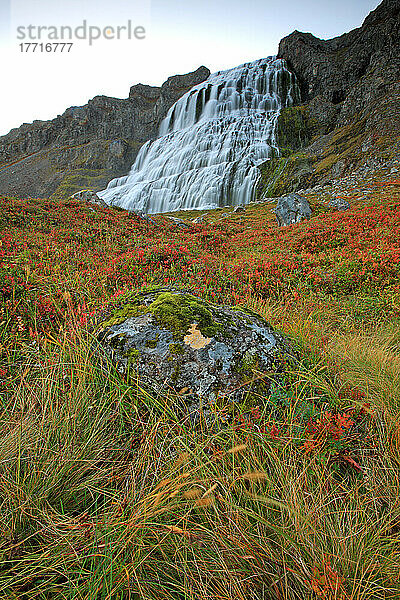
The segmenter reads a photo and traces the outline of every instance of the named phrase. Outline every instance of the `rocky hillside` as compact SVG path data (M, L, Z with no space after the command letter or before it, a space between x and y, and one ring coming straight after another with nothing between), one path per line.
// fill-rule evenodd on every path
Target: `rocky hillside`
M14 194L19 196L48 197L53 194L57 197L64 197L84 187L92 187L97 190L103 188L111 178L127 173L143 143L156 136L160 123L170 107L193 86L208 78L210 71L203 66L191 73L170 77L160 88L141 84L132 86L127 100L101 96L97 96L81 107L72 107L51 121L36 121L32 124L25 124L0 138L0 193Z
M384 0L367 18L361 27L332 40L321 40L308 33L295 32L280 41L278 56L286 60L290 69L296 74L300 88L301 105L282 110L278 122L278 142L282 155L261 166L262 175L257 194L259 198L278 196L287 192L331 183L360 169L373 170L398 158L400 151L400 0ZM0 139L0 193L22 196L64 198L83 188L103 189L110 179L127 173L143 143L155 137L160 123L173 103L194 85L204 81L209 75L209 69L201 67L195 72L169 78L160 88L140 84L133 86L127 100L98 96L81 107L72 107L52 121L25 124Z
M285 59L292 70L296 73L300 86L303 101L309 101L309 106L314 118L325 133L337 125L347 125L356 115L363 116L372 103L378 103L382 97L398 88L392 86L397 83L400 67L400 0L384 0L377 9L366 18L362 27L336 38L329 40L321 40L308 33L303 33L296 31L281 41L279 47L279 56Z
M278 56L286 60L290 68L296 75L300 85L302 105L284 110L279 118L278 131L279 144L282 149L282 159L272 161L264 167L260 193L272 196L294 189L331 181L351 172L362 164L371 169L399 155L400 114L400 0L384 0L365 20L361 27L332 40L321 40L308 33L296 31L280 41Z

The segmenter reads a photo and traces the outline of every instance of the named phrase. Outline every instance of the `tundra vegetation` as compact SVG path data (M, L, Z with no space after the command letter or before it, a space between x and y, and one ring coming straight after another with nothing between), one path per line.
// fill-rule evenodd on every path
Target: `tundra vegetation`
M127 600L274 599L374 600L400 597L400 353L400 221L398 180L385 176L372 182L368 199L355 189L345 196L352 206L347 212L333 212L309 194L314 216L308 221L279 229L269 203L250 205L244 213L212 211L197 225L188 220L195 213L185 213L186 228L158 215L147 221L125 211L86 205L75 200L38 200L1 197L0 312L0 514L1 540L0 597L27 600ZM181 288L207 301L241 307L261 314L277 330L288 337L301 356L301 366L288 368L285 378L248 406L215 405L215 422L222 426L210 428L200 419L194 428L179 411L184 393L167 381L162 392L154 393L134 377L124 378L109 362L99 361L93 350L93 318L121 295L156 286ZM257 362L243 365L243 377L257 377Z

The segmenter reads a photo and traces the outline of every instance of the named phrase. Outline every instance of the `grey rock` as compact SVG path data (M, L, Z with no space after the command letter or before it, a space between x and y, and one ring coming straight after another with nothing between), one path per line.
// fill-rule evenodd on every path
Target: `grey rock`
M240 212L245 212L246 210L245 206L239 205L234 208L233 212L237 213Z
M167 216L166 218L172 221L177 225L183 227L189 227L189 223L188 223L182 219L172 216Z
M82 190L75 193L71 196L71 198L85 202L99 205L103 207L107 207L108 206L103 199L98 196L93 190Z
M292 368L297 362L296 354L286 339L274 330L262 317L251 312L233 307L219 306L209 303L181 290L166 288L125 296L107 309L98 322L97 338L101 349L124 375L128 376L130 372L139 377L141 384L157 393L171 388L179 392L185 390L186 407L189 412L196 412L200 403L208 410L217 397L224 397L231 401L242 401L250 394L258 394L265 399L272 380L278 381L287 368Z
M305 197L302 196L297 193L291 193L286 196L280 197L274 212L279 226L285 226L297 223L304 219L311 219L311 209L308 202Z
M201 223L205 221L205 217L206 217L208 213L206 213L204 214L199 216L192 220L192 223L197 224Z
M345 211L349 209L350 209L350 203L347 201L341 198L334 198L332 199L331 199L328 205L328 207L338 211Z

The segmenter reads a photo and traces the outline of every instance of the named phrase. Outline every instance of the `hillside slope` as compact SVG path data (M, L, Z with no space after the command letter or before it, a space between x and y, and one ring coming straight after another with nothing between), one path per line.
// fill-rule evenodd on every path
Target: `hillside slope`
M161 216L146 220L131 212L65 200L0 198L0 439L0 520L2 528L0 586L2 597L47 600L106 599L164 600L179 599L269 600L394 600L399 598L400 396L400 244L399 179L383 170L342 190L351 207L346 213L327 210L318 193L306 193L314 211L310 221L278 228L269 203L249 205L245 212L211 211L199 224L188 221L193 215L185 213L186 227ZM188 388L174 390L174 378L162 380L163 392L150 391L135 375L128 379L99 357L93 338L92 315L130 292L155 285L181 287L204 299L256 311L296 344L302 365L288 368L280 385L232 404L222 394L210 408L220 427L208 427L206 419L193 428L180 410ZM243 365L243 383L262 378L256 356Z
M48 197L54 194L58 197L66 197L76 191L86 187L92 187L97 190L104 188L110 179L127 173L143 143L157 135L159 126L171 106L194 85L203 81L211 74L207 68L202 67L191 73L170 77L160 88L141 84L132 86L127 100L101 96L97 96L81 107L70 107L63 114L50 121L36 121L31 124L25 124L0 138L0 192L19 196Z

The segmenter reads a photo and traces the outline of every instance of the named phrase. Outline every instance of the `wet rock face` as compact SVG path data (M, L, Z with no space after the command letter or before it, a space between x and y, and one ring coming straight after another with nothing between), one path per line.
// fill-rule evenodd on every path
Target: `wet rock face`
M242 401L250 394L267 394L272 379L278 380L287 363L295 362L294 353L287 341L258 315L233 307L223 307L211 304L192 295L178 290L162 289L158 290L127 295L119 303L107 310L96 336L103 350L122 374L135 373L142 384L155 391L171 388L181 393L191 412L196 412L201 402L205 405L212 403L222 396L234 401Z
M310 219L311 215L311 209L307 200L298 193L290 193L289 195L279 198L277 205L275 209L276 219L280 227L281 226L285 226L297 223L304 219Z

